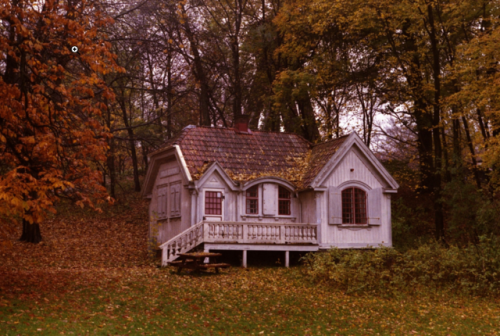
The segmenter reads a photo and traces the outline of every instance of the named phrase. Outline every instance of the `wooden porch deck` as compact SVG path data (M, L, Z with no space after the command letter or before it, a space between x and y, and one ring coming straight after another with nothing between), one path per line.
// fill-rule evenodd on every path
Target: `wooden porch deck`
M170 262L176 259L179 254L187 252L204 243L204 250L207 252L211 250L239 250L243 251L244 267L246 263L246 251L251 250L300 251L318 251L317 230L317 224L295 223L273 223L251 222L224 222L202 221L161 245L162 253L162 265L165 266Z

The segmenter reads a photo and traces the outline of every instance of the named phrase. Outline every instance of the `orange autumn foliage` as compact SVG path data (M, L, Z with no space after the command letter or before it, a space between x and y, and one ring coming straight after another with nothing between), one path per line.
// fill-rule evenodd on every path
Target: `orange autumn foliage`
M0 0L0 210L0 214L23 219L24 222L35 223L42 221L48 211L55 212L54 201L59 197L67 197L75 200L80 207L85 204L93 206L94 200L107 197L105 188L100 185L102 178L94 163L106 158L106 140L110 135L100 123L99 118L107 100L113 99L113 94L101 78L102 74L112 71L123 71L114 62L115 57L109 50L110 46L99 28L113 22L95 8L93 2L87 1L76 2L53 0L44 2ZM71 51L73 46L79 47L78 54Z

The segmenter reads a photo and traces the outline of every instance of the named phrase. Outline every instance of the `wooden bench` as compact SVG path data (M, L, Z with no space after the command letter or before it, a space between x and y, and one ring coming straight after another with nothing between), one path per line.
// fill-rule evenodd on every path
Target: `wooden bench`
M190 269L195 271L204 270L211 268L215 268L216 273L219 273L219 268L226 268L230 267L230 264L224 263L218 263L214 260L210 263L203 263L204 258L215 258L221 255L217 253L187 253L185 254L180 254L179 256L181 260L169 262L168 265L173 266L178 268L178 273L179 275L182 269Z
M216 263L210 264L210 263L208 264L202 264L198 266L198 268L203 269L215 268L216 273L219 273L219 269L222 268L228 268L232 265L225 263Z

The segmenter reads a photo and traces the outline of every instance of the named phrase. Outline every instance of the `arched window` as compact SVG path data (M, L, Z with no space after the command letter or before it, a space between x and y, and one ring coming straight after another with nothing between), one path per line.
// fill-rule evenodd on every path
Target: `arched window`
M367 224L366 207L366 192L358 188L349 188L342 191L342 224Z

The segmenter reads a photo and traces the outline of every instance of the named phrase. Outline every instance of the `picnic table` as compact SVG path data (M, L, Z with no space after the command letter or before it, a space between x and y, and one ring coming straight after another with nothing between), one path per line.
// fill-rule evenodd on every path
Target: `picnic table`
M169 262L169 265L173 266L178 267L177 273L179 274L184 269L188 269L193 270L197 272L201 270L206 270L210 268L215 268L216 273L219 273L219 268L227 268L231 265L224 263L217 263L215 259L223 254L218 253L200 252L194 253L183 253L178 255L180 260ZM204 263L205 258L209 258L209 263Z

